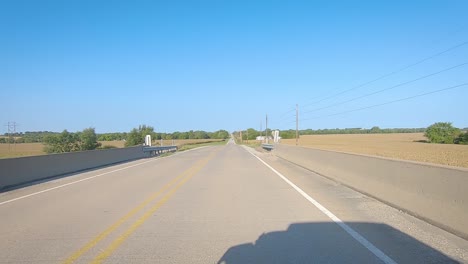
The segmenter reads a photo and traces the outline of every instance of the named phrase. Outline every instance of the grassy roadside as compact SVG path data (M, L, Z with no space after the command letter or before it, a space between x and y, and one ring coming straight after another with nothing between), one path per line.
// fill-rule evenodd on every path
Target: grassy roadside
M195 148L199 147L208 146L212 146L225 145L227 142L227 140L222 140L224 141L218 141L203 143L197 143L185 144L181 146L178 148L178 152L180 151L184 151Z
M240 145L244 145L249 147L254 148L260 147L262 143L261 141L253 140L247 140L241 141L239 137L234 135L234 139L236 144Z
M261 146L262 142L260 141L256 141L250 140L252 141L245 141L242 143L240 143L240 145L244 145L252 148L256 148Z
M254 149L259 151L263 151L262 146L261 148L262 141L252 140L245 140L241 142L241 141L238 137L234 136L234 141L235 139L236 144L241 145L243 145Z

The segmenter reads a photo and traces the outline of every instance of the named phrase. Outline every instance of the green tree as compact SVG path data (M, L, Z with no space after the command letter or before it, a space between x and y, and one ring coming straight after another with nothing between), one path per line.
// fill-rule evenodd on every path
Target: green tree
M193 137L191 138L196 139L208 139L210 138L207 132L203 131L200 131L198 130L193 132Z
M456 138L454 142L457 144L459 144L468 145L468 131L464 132L466 133L459 134L461 135L457 138Z
M46 153L60 153L76 151L80 151L80 142L78 134L74 133L71 133L66 130L65 129L62 133L49 135L44 138L44 142L46 145L44 149Z
M188 134L188 139L195 139L194 135L194 131L192 130L191 130L187 132Z
M449 122L438 122L433 124L427 128L425 133L425 137L427 137L431 143L453 144L455 139L460 135L460 130L457 128L453 127L451 123Z
M244 133L243 131L243 140L255 140L257 136L261 135L260 134L259 132L252 128L248 128Z
M283 139L291 139L296 137L296 131L294 130L283 130L285 131L280 131L280 137Z
M372 127L369 131L369 133L381 133L381 129L377 126Z
M218 139L226 139L230 137L230 135L228 131L224 130L219 130L213 133L213 138Z
M189 139L190 137L190 133L188 132L182 132L181 134L180 132L178 139Z
M112 139L111 135L107 133L108 134L102 134L98 136L98 140L101 141L111 141Z
M126 139L125 145L126 147L138 145L144 143L144 137L141 136L141 132L137 129L135 128L131 130L127 136L127 141Z
M133 128L131 132L127 134L127 138L125 144L126 147L140 145L144 143L145 141L145 136L150 134L153 139L157 138L156 137L156 134L153 127L145 125L141 125L137 128Z
M59 134L48 134L44 137L45 149L44 147L45 152L50 153L61 153L78 151L89 150L93 150L99 147L101 144L97 142L97 136L95 132L94 128L87 128L81 132L75 133L71 133L66 130Z
M102 145L98 142L97 141L97 136L94 128L86 128L88 129L84 129L80 135L80 149L83 150L94 150L101 146Z

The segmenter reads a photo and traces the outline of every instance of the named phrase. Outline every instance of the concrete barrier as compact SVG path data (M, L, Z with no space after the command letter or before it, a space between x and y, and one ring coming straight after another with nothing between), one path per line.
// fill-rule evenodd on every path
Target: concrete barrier
M292 162L385 202L393 206L425 220L431 223L468 240L468 170L462 168L458 169L439 166L374 157L284 145L277 145L272 154Z
M10 187L52 177L107 165L130 160L142 158L150 155L144 152L142 146L135 147L110 149L104 150L98 150L47 155L4 159L0 159L0 190Z

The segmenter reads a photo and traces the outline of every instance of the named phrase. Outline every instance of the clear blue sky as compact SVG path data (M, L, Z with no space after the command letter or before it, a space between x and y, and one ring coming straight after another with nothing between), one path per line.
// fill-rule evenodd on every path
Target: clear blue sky
M128 131L140 124L153 125L157 131L215 130L224 129L231 131L250 127L258 128L268 112L270 127L284 129L294 128L294 109L296 102L300 109L300 128L391 127L425 127L437 121L448 121L459 127L468 127L468 86L379 107L333 116L329 115L400 99L468 82L468 69L466 65L377 94L321 110L316 110L468 62L468 43L459 47L368 85L319 102L323 98L357 86L410 65L440 52L468 41L468 1L135 1L39 1L5 0L0 2L0 85L2 134L7 130L4 124L11 120L19 123L18 131L63 130L76 131L95 126L97 132Z

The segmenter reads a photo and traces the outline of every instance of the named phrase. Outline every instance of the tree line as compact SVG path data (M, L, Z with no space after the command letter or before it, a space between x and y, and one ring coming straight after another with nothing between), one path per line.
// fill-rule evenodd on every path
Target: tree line
M145 125L141 125L133 129L129 132L123 132L95 134L95 128L87 128L79 132L70 132L65 130L60 133L47 131L30 132L10 134L5 134L5 137L0 138L0 143L45 143L44 151L47 153L59 153L79 151L93 150L101 148L101 144L97 141L104 141L125 140L125 147L140 145L144 143L146 135L151 135L152 140L167 139L165 140L178 139L227 139L230 135L228 131L224 130L220 130L213 132L208 132L199 130L195 131L191 130L187 132L156 133L153 127ZM107 146L102 148L109 148Z
M299 135L313 135L336 134L370 134L393 133L418 133L425 132L426 128L388 128L382 129L377 126L375 126L369 129L361 128L346 128L342 129L338 128L332 129L316 129L318 130L309 129L299 130ZM265 131L258 131L252 128L242 131L242 136L243 140L254 140L258 136L265 135ZM296 137L296 130L291 129L289 130L280 130L280 137L283 139L291 139ZM266 131L266 135L271 135L271 128Z
M214 132L210 132L199 130L193 131L193 130L182 132L177 131L172 133L165 133L155 132L153 127L143 125L135 129L141 133L145 132L151 135L153 140L158 140L162 139L165 140L178 139L182 140L187 139L225 139L229 138L229 132L225 130L219 130ZM98 134L98 140L101 141L127 140L130 134L126 132L120 133L108 133ZM133 130L129 133L135 133Z
M195 131L191 130L187 132L161 133L156 133L153 127L145 125L141 125L137 128L132 129L127 135L125 146L133 146L145 143L145 135L151 135L152 140L156 140L165 139L165 140L178 139L182 140L185 139L221 139L225 140L230 136L229 132L225 130L220 130L213 132L199 131Z
M13 133L11 134L5 133L3 138L0 138L0 143L39 143L44 142L44 138L50 135L55 135L60 133L48 131L44 131L30 132L28 131L23 133L24 132Z
M79 151L94 150L102 145L97 141L97 137L94 128L87 128L80 132L72 133L65 130L61 133L49 135L45 136L43 143L45 144L44 151L48 153L59 153Z
M154 131L154 128L145 126L152 129L149 130L141 128L146 131L150 133L153 140L158 140L162 139L166 140L177 139L225 139L229 138L229 132L225 130L220 130L213 132L208 132L200 130L195 131L191 130L186 132L181 132L177 131L172 133L159 133ZM56 136L60 134L60 132L43 131L32 132L26 131L28 132L22 132L11 134L5 133L4 137L0 137L0 143L44 143L47 136ZM110 133L96 133L97 141L116 141L127 140L130 132L114 132ZM138 131L140 128L134 128Z
M328 129L321 129L315 130L311 129L299 130L299 135L314 135L337 134L377 134L400 133L425 133L425 137L429 140L426 141L430 143L451 144L468 144L468 128L460 129L452 126L452 124L448 122L437 122L426 128L388 128L382 129L377 126L375 126L369 129L360 128ZM257 137L265 134L271 136L271 128L266 131L258 131L252 128L242 131L242 140L255 140ZM291 139L296 137L296 130L291 129L289 130L280 130L280 137L283 139ZM238 135L239 131L234 132Z
M228 131L224 130L220 130L213 132L209 132L198 130L194 131L166 133L156 133L153 127L145 125L141 125L128 132L123 132L95 134L95 128L87 128L80 132L69 132L65 130L60 133L48 131L29 132L10 134L5 134L5 137L0 138L0 143L45 143L45 152L50 153L58 153L91 150L101 148L99 141L125 140L126 147L144 144L146 134L151 136L153 140L158 140L162 139L169 140L173 139L177 140L190 139L227 139L230 135ZM358 128L332 129L320 129L316 130L310 129L300 130L298 135L344 134L369 134L392 133L409 133L424 132L430 143L453 144L468 144L468 128L461 129L454 127L448 122L437 122L426 128L390 128L382 129L376 126L369 129ZM272 130L262 131L258 131L250 127L249 129L242 131L242 140L255 140L258 136L271 135ZM296 138L296 131L291 129L280 131L281 138L286 139Z

